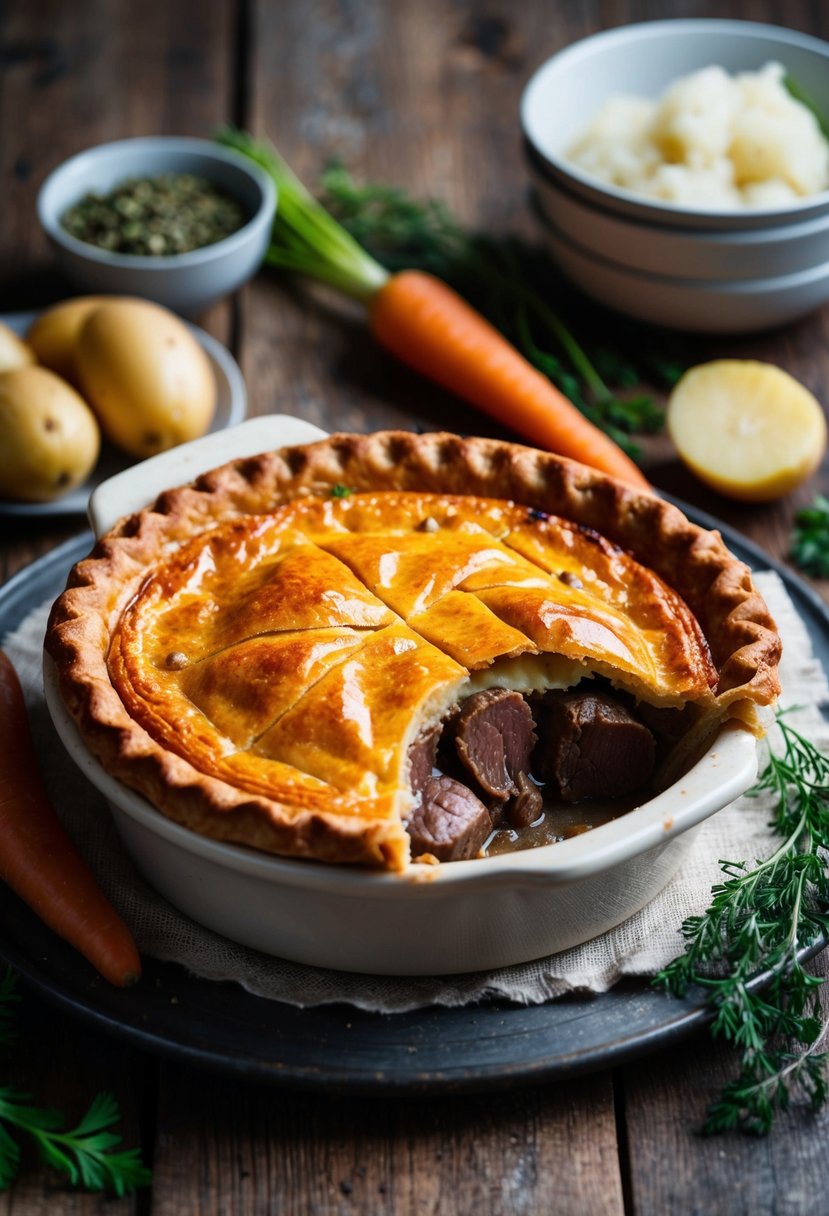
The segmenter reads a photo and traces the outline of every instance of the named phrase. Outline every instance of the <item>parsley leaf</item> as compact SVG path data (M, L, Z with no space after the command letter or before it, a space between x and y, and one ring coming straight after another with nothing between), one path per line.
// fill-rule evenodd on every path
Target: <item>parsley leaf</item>
M72 1185L98 1191L107 1190L120 1197L151 1181L151 1171L142 1164L138 1148L115 1151L122 1138L112 1127L121 1118L115 1098L110 1093L100 1093L93 1100L88 1110L74 1129L60 1131L65 1117L58 1111L31 1105L31 1095L9 1086L0 1086L0 1191L9 1189L19 1170L20 1150L7 1127L27 1133L36 1144L43 1160L67 1176ZM13 1038L10 1004L19 1000L14 973L9 968L0 984L0 1042L8 1046Z
M790 555L792 560L805 572L817 577L829 577L829 499L820 495L815 498L813 505L796 512Z

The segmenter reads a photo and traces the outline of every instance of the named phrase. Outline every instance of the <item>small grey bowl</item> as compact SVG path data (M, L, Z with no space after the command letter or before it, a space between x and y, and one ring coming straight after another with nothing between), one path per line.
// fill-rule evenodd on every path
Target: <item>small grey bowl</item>
M255 273L265 256L277 203L275 184L262 169L237 153L206 140L181 137L141 137L99 145L78 154L59 165L45 180L37 197L38 218L56 252L61 268L77 286L91 293L134 295L147 298L184 315L196 315L217 299L237 289ZM164 256L149 256L112 253L72 237L60 223L65 211L91 191L107 193L128 178L172 173L192 173L204 177L239 201L249 218L243 227L218 242L187 253Z

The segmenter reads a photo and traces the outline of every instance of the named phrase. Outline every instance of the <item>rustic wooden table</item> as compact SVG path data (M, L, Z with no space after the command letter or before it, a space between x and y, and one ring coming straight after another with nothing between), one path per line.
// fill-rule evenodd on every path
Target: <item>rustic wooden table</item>
M696 4L619 0L615 4L439 0L358 0L348 4L317 0L202 0L191 2L104 0L91 4L12 0L0 13L1 164L6 197L0 234L0 310L40 307L71 292L55 272L33 208L44 174L70 153L113 138L150 133L206 134L227 120L273 138L299 173L311 182L335 152L358 175L444 198L463 220L489 229L531 232L517 123L519 91L536 65L559 47L604 26L666 16L732 16L784 24L829 38L829 11L817 1L786 5L770 0ZM733 1057L703 1035L625 1067L569 1082L472 1097L373 1099L308 1095L240 1081L146 1054L98 1033L27 991L23 1008L24 1034L2 1077L75 1116L98 1088L118 1095L127 1143L141 1144L154 1170L154 1186L106 1210L164 1213L364 1212L518 1213L793 1213L829 1211L826 1157L829 1117L793 1110L766 1141L697 1135L706 1102L733 1069ZM214 307L202 323L235 353L248 384L251 413L288 411L328 428L365 430L386 426L498 431L379 352L352 317L328 313L290 284L264 273L235 299ZM827 466L810 485L776 506L741 508L700 491L672 460L664 439L649 444L648 470L655 483L729 521L778 557L785 557L793 512L829 482ZM769 359L788 369L829 402L829 307L796 325L755 339L691 343L693 361L721 353ZM32 1157L26 1156L20 1179L1 1205L13 1215L104 1211L102 1198L68 1191ZM6 578L82 527L80 518L21 521L3 518L0 571Z

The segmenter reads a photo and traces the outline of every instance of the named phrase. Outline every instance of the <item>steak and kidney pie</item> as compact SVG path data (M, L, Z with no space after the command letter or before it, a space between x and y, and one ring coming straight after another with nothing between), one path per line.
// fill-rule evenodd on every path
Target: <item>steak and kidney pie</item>
M478 856L495 829L507 826L519 843L548 807L627 797L642 801L686 770L728 718L761 735L763 710L776 699L780 638L746 567L729 553L718 534L695 527L674 506L558 457L500 441L391 432L337 437L228 464L162 496L151 508L121 520L75 568L52 612L45 645L57 666L61 692L89 747L106 769L176 821L207 836L293 857L403 869L414 856L446 862Z

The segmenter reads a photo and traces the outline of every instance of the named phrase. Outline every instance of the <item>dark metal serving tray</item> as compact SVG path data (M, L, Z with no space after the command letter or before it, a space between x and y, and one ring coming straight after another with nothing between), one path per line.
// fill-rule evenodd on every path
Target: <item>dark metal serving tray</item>
M460 1008L434 1006L400 1014L369 1014L344 1004L301 1008L253 996L238 985L199 979L176 965L146 959L142 982L126 992L108 986L76 952L55 937L7 888L0 886L0 955L47 998L94 1025L148 1050L236 1074L300 1088L357 1092L463 1092L537 1083L613 1066L691 1034L710 1019L700 993L673 1000L642 981L627 981L599 996L575 995L540 1005L522 1006L498 999ZM17 626L34 607L61 592L69 567L91 547L91 535L87 532L67 542L14 577L0 591L0 639ZM755 570L776 569L806 625L821 663L829 672L829 612L814 590L732 529L680 502L685 514L704 527L719 529L732 551Z

